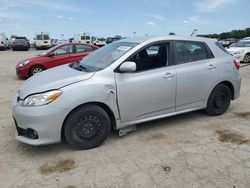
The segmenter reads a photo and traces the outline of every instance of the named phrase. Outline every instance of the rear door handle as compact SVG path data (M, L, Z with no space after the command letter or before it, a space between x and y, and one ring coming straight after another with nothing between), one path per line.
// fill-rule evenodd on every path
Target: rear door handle
M211 63L208 67L209 70L212 70L216 68L216 66L212 64Z
M175 76L176 75L170 72L168 72L162 77L167 78L171 78Z

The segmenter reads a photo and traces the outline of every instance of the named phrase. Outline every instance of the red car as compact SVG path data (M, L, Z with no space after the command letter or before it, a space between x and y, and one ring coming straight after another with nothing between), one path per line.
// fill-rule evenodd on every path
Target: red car
M98 48L99 47L95 46L89 44L69 43L63 43L65 44L58 45L52 48L46 52L40 55L28 59L21 62L16 65L16 73L18 77L23 78L28 78L33 75L50 68L61 65L81 60L81 59L89 54Z

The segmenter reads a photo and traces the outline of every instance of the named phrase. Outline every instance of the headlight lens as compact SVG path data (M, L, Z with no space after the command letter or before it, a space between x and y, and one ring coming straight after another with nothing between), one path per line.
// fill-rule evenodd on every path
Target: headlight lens
M17 65L20 67L27 65L30 61L31 63L31 60L27 60L23 61Z
M58 90L55 90L51 91L43 93L31 95L26 98L25 99L22 104L24 106L40 106L45 105L57 99L62 93L62 91Z

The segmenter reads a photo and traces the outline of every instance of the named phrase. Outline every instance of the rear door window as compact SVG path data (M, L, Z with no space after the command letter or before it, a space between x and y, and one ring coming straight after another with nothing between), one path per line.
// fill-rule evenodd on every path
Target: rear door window
M93 48L91 46L85 45L76 45L76 53L84 52L93 51Z
M223 46L220 42L216 42L216 45L222 50L226 53L230 55L231 55Z
M199 61L211 58L212 57L213 57L212 53L209 49L206 44L202 42L190 41L176 41L175 44L175 52L176 64L182 64L190 62Z

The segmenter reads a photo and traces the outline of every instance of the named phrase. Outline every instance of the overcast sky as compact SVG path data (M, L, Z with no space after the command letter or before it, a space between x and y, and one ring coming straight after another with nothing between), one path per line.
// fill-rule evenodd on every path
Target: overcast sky
M12 0L0 0L0 32L4 32L8 37L12 34L23 35L34 39L35 33L44 32L49 32L53 38L60 38L61 34L64 34L65 38L73 37L74 33L83 32L90 32L93 36L102 37L113 36L117 34L124 36L132 36L135 31L137 36L148 35L158 35L167 34L174 31L177 35L190 35L193 29L198 29L198 34L218 33L235 29L244 29L250 26L250 0L104 0Z

